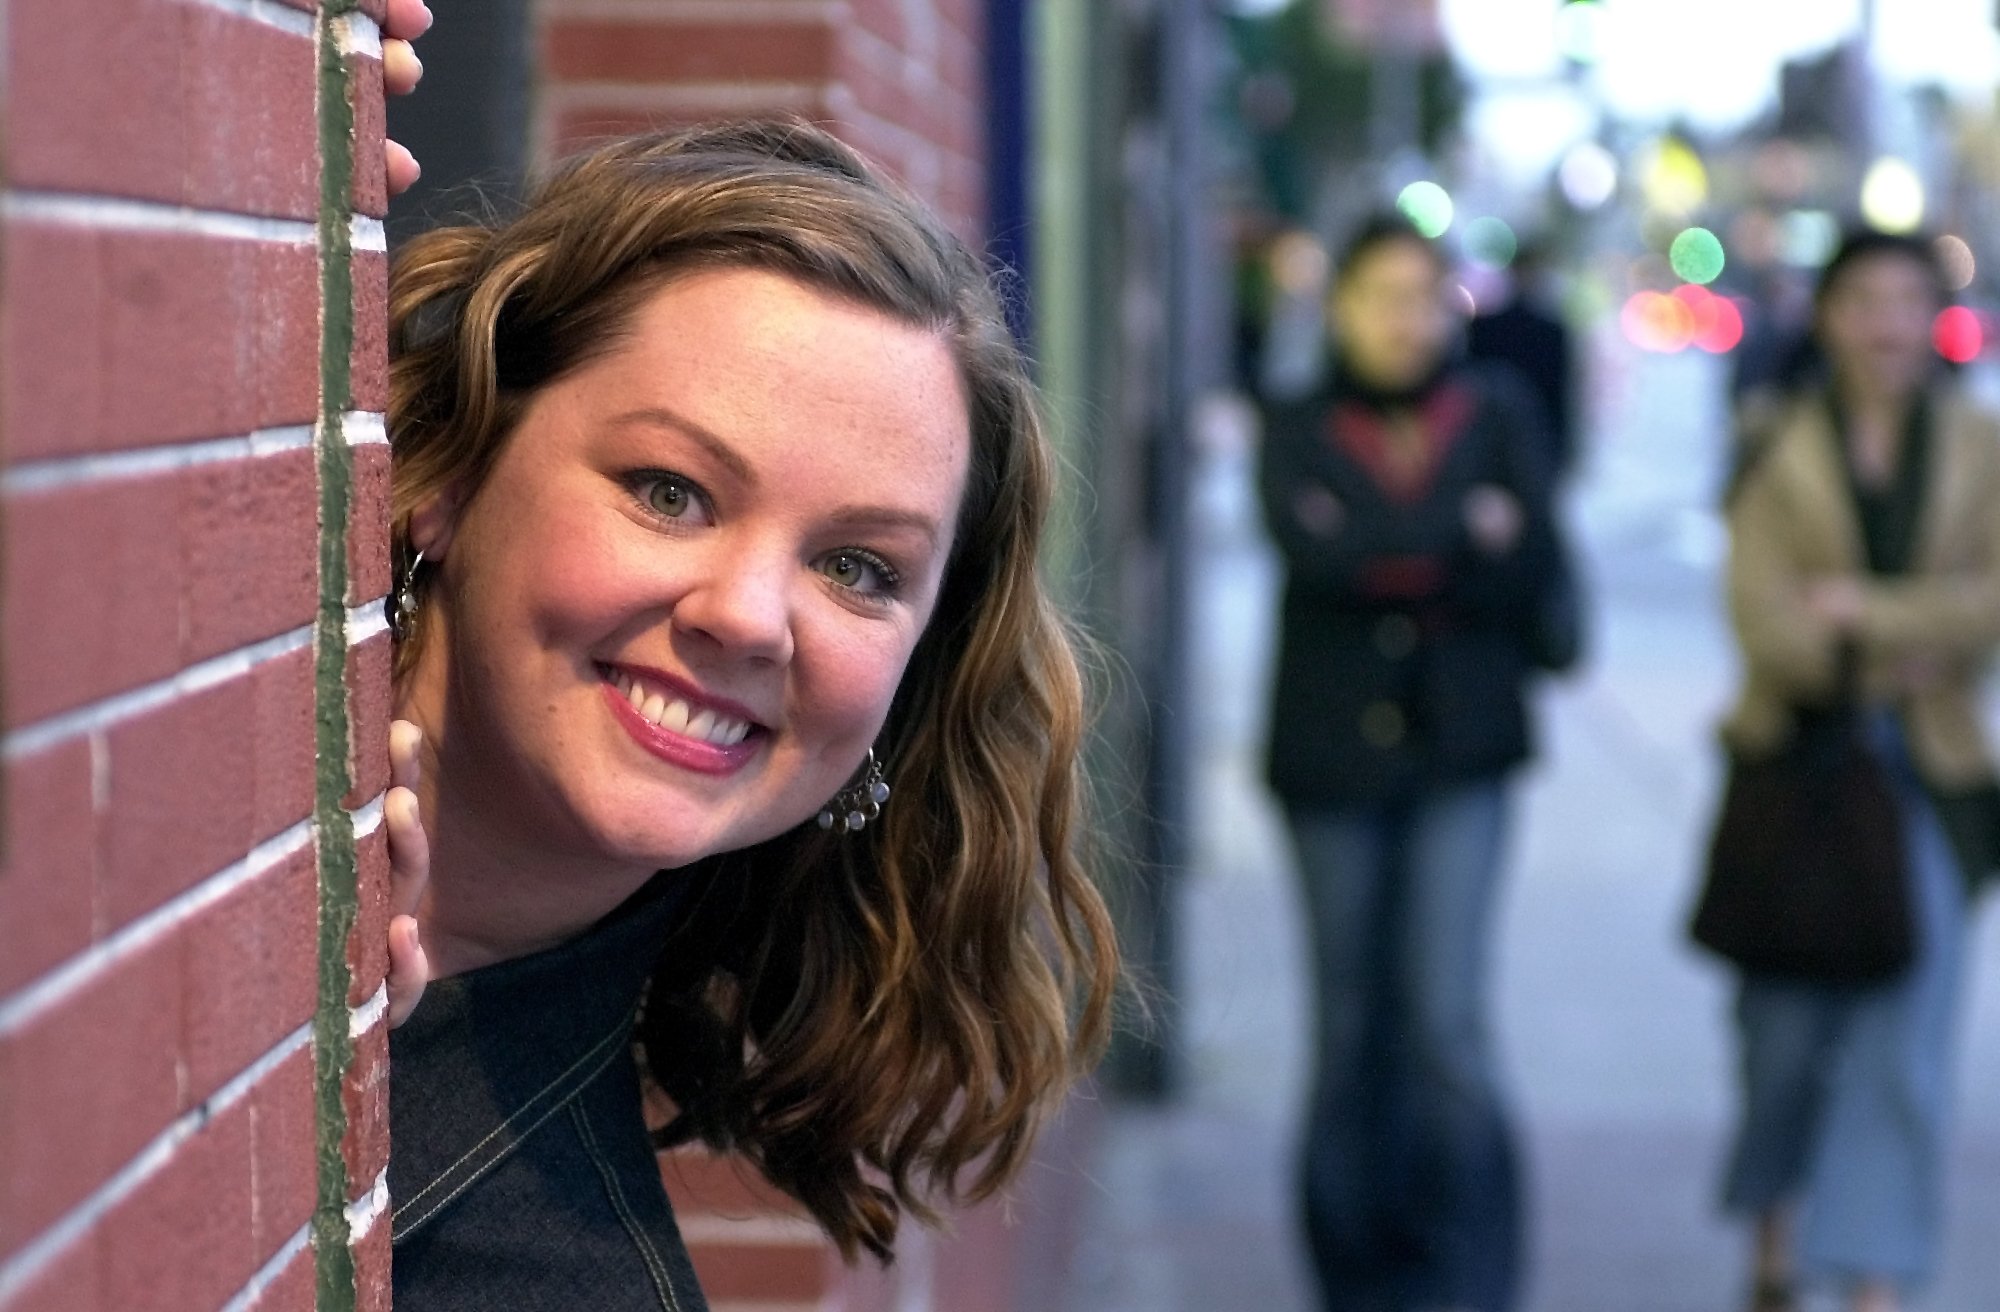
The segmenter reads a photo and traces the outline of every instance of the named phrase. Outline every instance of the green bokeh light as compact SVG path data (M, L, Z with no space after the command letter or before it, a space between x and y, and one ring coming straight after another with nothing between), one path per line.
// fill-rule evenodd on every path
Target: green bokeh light
M1723 271L1726 261L1724 249L1720 239L1708 229L1694 226L1683 231L1674 238L1669 250L1669 261L1674 274L1690 283L1705 285L1714 281Z
M1504 269L1511 265L1518 251L1518 240L1513 230L1505 221L1493 216L1485 216L1470 221L1464 229L1463 238L1466 253L1473 260L1490 269Z
M1406 186L1398 196L1397 208L1423 236L1435 239L1450 229L1454 214L1454 204L1448 193L1438 184L1428 181L1419 181Z

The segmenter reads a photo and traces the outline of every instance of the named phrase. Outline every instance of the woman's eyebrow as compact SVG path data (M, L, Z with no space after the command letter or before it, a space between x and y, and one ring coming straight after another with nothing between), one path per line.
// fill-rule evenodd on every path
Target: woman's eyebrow
M702 447L737 478L753 488L758 480L750 464L718 435L668 408L659 406L649 406L622 413L610 421L615 425L638 424L671 429Z
M923 534L934 547L941 539L942 528L933 517L920 511L893 507L856 504L838 506L826 515L828 522L839 525L881 528L907 528Z

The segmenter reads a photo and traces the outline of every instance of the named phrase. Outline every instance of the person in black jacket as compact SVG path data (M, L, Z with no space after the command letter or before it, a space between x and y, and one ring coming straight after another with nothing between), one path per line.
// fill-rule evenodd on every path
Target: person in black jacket
M1520 1211L1515 1148L1495 1076L1484 1003L1494 897L1509 815L1508 776L1532 751L1523 689L1535 667L1572 660L1573 642L1549 613L1565 569L1551 506L1547 443L1535 405L1512 375L1449 364L1454 321L1442 295L1446 268L1438 250L1406 224L1385 218L1363 227L1339 264L1331 305L1338 355L1329 384L1313 396L1269 410L1260 482L1268 524L1288 566L1269 750L1269 780L1287 812L1310 916L1316 967L1317 1073L1302 1150L1305 1230L1328 1312L1504 1312L1519 1285Z

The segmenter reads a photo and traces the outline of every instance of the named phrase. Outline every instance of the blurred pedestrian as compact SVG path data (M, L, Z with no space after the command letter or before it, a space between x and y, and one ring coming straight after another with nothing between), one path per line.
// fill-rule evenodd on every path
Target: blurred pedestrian
M1550 440L1549 464L1559 477L1568 475L1576 459L1576 394L1573 340L1549 292L1550 263L1547 250L1537 242L1523 242L1508 270L1509 295L1496 309L1479 314L1467 325L1466 352L1471 360L1499 363L1516 370L1536 396L1546 421L1545 431Z
M1505 1312L1519 1285L1521 1223L1516 1149L1500 1092L1487 1019L1488 966L1496 887L1510 812L1508 776L1531 752L1523 688L1536 664L1562 664L1575 655L1572 639L1546 624L1542 599L1562 572L1545 439L1533 400L1513 377L1451 363L1455 316L1445 300L1446 265L1439 251L1406 223L1386 218L1365 225L1338 262L1330 304L1337 356L1330 380L1310 397L1270 407L1260 484L1267 517L1288 569L1269 755L1269 780L1286 808L1311 924L1317 1011L1317 1071L1301 1152L1304 1227L1328 1312Z
M1882 983L1860 984L1745 969L1736 1006L1743 1086L1742 1118L1725 1178L1725 1208L1754 1225L1754 1312L1796 1312L1801 1280L1839 1283L1855 1312L1891 1312L1937 1265L1952 1042L1966 968L1967 887L1990 867L1996 810L1993 771L1976 712L1979 673L2000 637L2000 425L1959 395L1931 346L1932 323L1949 294L1928 241L1863 231L1846 239L1820 277L1813 320L1823 368L1781 402L1753 406L1730 502L1729 602L1747 676L1724 736L1738 763L1774 759L1831 703L1847 701L1891 803L1880 812L1907 910L1909 965Z

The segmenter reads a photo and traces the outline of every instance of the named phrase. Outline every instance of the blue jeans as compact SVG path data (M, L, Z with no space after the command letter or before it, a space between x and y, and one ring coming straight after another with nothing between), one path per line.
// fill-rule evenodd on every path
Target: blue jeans
M1289 816L1313 937L1317 1015L1316 1075L1301 1154L1305 1230L1327 1312L1397 1312L1450 1307L1505 1312L1519 1284L1520 1192L1514 1141L1499 1094L1487 1014L1489 949L1509 807L1505 786L1496 780L1420 796L1400 804L1343 811L1293 810Z
M1725 1180L1724 1207L1749 1216L1789 1202L1801 1205L1800 1261L1807 1276L1839 1280L1884 1279L1910 1288L1923 1284L1934 1271L1942 1226L1943 1165L1954 1033L1964 974L1967 911L1958 863L1903 750L1900 735L1885 718L1876 737L1904 805L1905 846L1919 956L1907 975L1882 986L1840 987L1750 978L1743 979L1737 1005L1744 1101L1742 1121Z

